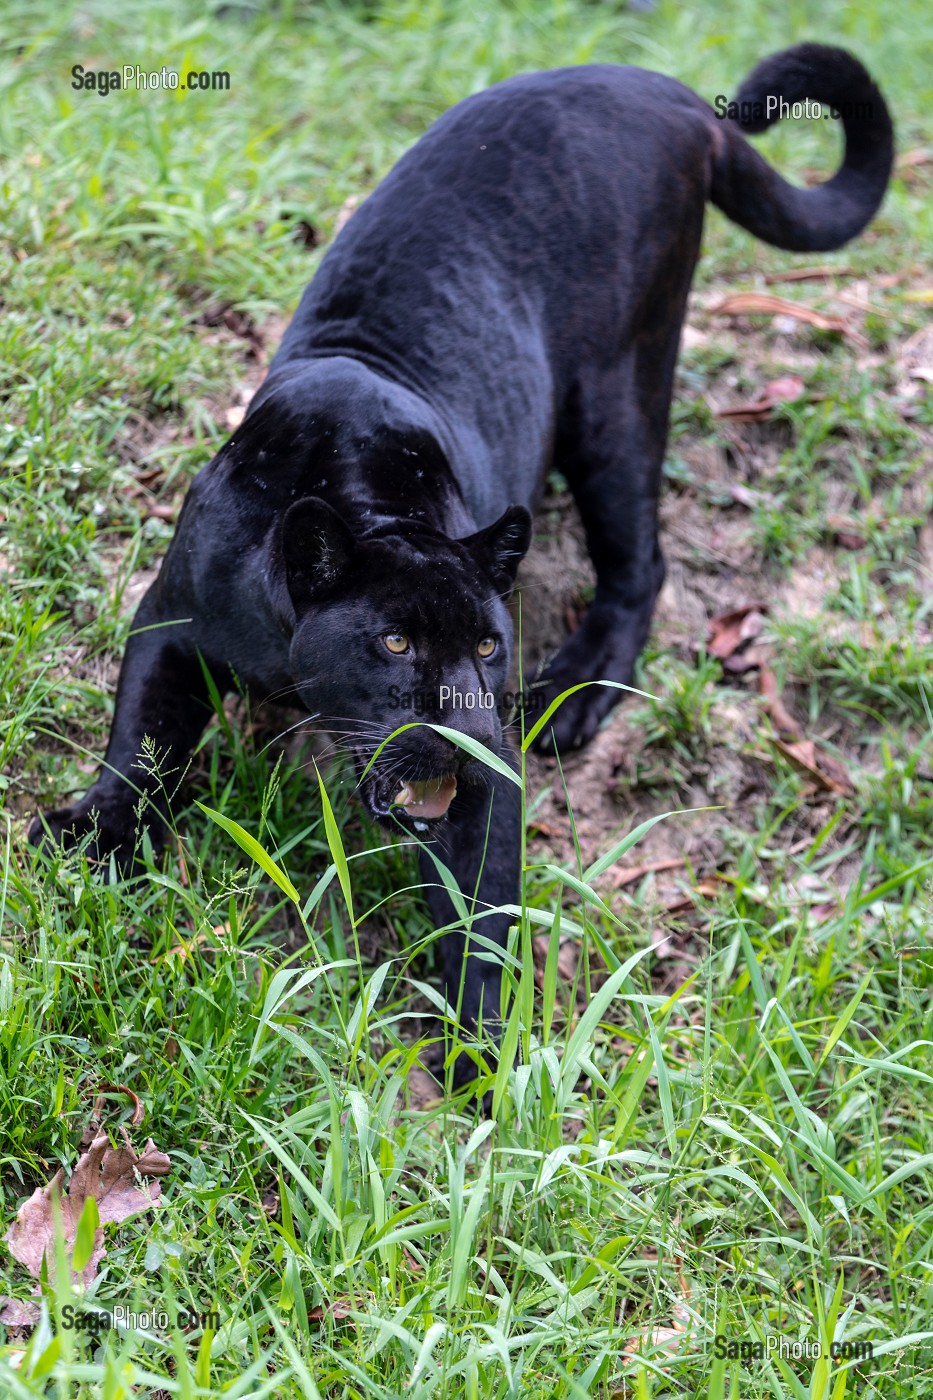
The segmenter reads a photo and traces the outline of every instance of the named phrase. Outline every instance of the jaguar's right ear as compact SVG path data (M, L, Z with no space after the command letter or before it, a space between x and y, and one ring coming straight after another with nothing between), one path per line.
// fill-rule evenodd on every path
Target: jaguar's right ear
M357 548L356 540L341 516L321 498L307 497L291 505L283 520L281 530L281 545L288 591L297 611L313 602L322 600L339 590L353 563Z

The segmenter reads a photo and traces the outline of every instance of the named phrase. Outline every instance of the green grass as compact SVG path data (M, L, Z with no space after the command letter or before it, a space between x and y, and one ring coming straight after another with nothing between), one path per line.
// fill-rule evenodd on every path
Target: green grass
M127 0L64 6L8 0L0 43L0 395L0 1223L61 1165L70 1169L99 1084L127 1084L146 1105L142 1127L174 1161L160 1210L120 1227L92 1295L95 1306L217 1309L219 1330L90 1333L63 1328L70 1286L44 1283L40 1326L0 1344L0 1394L18 1397L619 1397L930 1396L933 1349L912 1339L933 1317L930 880L933 863L930 554L920 555L932 498L930 399L904 417L898 350L929 318L904 292L922 284L933 228L928 167L896 181L872 233L832 259L869 283L871 362L825 334L806 338L808 395L758 438L761 502L746 517L752 567L776 594L833 556L816 611L777 606L768 621L777 675L806 730L849 765L855 795L816 794L772 745L758 696L660 629L643 668L654 701L629 702L638 748L619 784L634 820L695 805L700 786L718 809L662 823L675 843L701 823L722 879L693 893L673 925L684 960L672 964L650 951L652 929L669 918L652 876L619 895L589 867L618 837L560 866L533 840L505 1007L520 1059L496 1077L491 1119L454 1100L411 1111L405 1088L430 998L434 940L411 856L362 820L345 770L328 769L329 823L308 754L276 744L263 714L218 715L175 806L183 848L140 885L102 885L82 862L42 864L24 842L27 816L86 788L105 741L131 576L159 560L172 530L146 503L172 504L226 435L226 412L252 366L246 340L204 323L204 307L229 302L258 323L292 309L319 256L293 237L299 219L328 236L346 198L365 193L438 113L460 97L522 69L598 60L635 62L674 74L708 96L731 91L761 54L803 37L848 43L868 62L893 104L902 148L931 143L933 21L927 5L701 3L638 14L596 0L292 3L228 10ZM673 426L669 489L698 500L712 530L735 520L690 453L721 450L721 430L705 396L734 377L732 400L787 369L779 347L751 359L746 336L709 321L711 344L685 353ZM71 64L230 70L230 94L79 94L69 87ZM698 289L747 287L791 262L710 213ZM876 1355L847 1372L811 1361L715 1360L716 1333L747 1342L779 1331L789 1338L870 1340ZM790 123L761 144L790 176L834 163L834 133ZM837 548L826 523L840 502L864 523L864 547ZM0 1244L1 1290L25 1299L32 1283ZM562 989L556 961L559 936L580 945L575 986ZM260 841L260 864L196 800ZM544 932L552 950L535 987L529 944ZM726 754L758 776L744 797L726 772ZM822 306L829 290L774 286ZM649 856L656 827L616 863ZM113 1098L111 1131L129 1118Z

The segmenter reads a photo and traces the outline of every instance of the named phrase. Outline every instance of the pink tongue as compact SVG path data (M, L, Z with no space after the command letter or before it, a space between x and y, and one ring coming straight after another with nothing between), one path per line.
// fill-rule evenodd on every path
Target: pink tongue
M413 781L406 783L394 798L392 805L400 807L410 816L433 819L443 816L447 811L457 790L457 781L452 775L442 778L423 782Z

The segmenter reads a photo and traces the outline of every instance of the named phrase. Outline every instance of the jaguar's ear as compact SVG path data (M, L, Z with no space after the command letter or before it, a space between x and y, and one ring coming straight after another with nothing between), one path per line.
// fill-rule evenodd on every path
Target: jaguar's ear
M354 536L339 514L320 498L308 497L293 504L287 512L282 523L281 544L288 590L296 609L329 596L339 589L352 565L357 548Z
M471 550L485 571L492 579L501 594L509 594L513 588L519 563L527 551L531 541L532 519L528 511L522 506L511 506L493 524L460 541Z

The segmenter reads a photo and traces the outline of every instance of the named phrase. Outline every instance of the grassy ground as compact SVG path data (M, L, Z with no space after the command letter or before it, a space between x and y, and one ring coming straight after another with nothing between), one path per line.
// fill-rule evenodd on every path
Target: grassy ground
M405 1106L414 1012L426 1007L432 939L409 856L363 823L338 770L327 777L337 821L328 831L306 751L273 740L275 717L222 714L206 735L176 813L183 844L144 886L101 886L81 863L41 866L24 842L26 816L85 787L102 750L129 606L165 547L186 481L212 454L274 344L271 318L292 308L336 219L454 99L521 69L606 58L664 69L712 97L730 91L761 54L803 37L846 42L868 61L892 103L904 151L930 141L933 21L926 4L790 4L776 14L748 0L661 7L645 16L591 0L544 3L284 3L268 13L101 0L81 6L3 5L0 224L3 253L0 451L0 841L0 1221L61 1166L71 1169L100 1084L125 1085L143 1100L146 1135L173 1158L161 1208L120 1228L90 1294L96 1306L217 1309L218 1329L67 1329L68 1284L46 1285L36 1331L9 1329L0 1353L0 1392L13 1396L789 1396L929 1396L933 1387L933 1272L930 890L933 757L930 504L933 415L921 371L933 372L926 255L933 241L931 164L905 166L871 234L832 259L833 277L765 289L844 316L864 339L713 313L718 300L795 264L711 215L674 413L665 522L671 577L641 681L658 698L629 705L566 776L579 825L576 851L547 766L529 769L529 871L512 1016L523 1063L497 1080L494 1118L482 1122L468 1105ZM771 604L761 641L799 731L845 767L839 791L810 780L780 747L751 672L735 679L702 653L706 616L751 600ZM229 70L229 94L74 93L70 67ZM872 1342L875 1355L849 1369L812 1360L716 1360L715 1337ZM835 133L791 123L762 144L788 174L832 167ZM732 425L714 412L791 371L807 392L764 424ZM194 799L239 822L288 871L296 901ZM713 803L721 810L663 821L625 853L617 843L644 818ZM0 1246L3 1291L25 1300L33 1281ZM613 880L620 867L681 856L684 868ZM530 944L544 930L554 951L535 979ZM108 1099L111 1132L129 1119L126 1095ZM544 549L563 508L556 496L539 526Z

